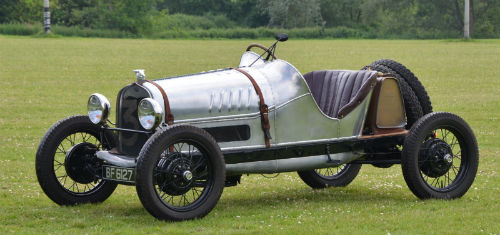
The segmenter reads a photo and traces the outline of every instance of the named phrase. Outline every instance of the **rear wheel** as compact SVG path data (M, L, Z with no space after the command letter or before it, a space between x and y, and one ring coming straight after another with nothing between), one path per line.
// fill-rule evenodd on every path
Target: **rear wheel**
M52 200L58 204L63 205L69 205L101 202L107 199L117 187L116 183L103 180L98 177L101 167L102 161L95 156L96 151L103 149L110 149L114 140L110 133L101 137L100 127L90 122L88 116L72 116L59 121L50 128L42 139L37 151L36 158L36 172L39 183L46 195Z
M306 184L315 189L319 189L329 187L344 187L351 183L357 175L361 168L361 164L344 164L337 167L334 167L319 169L303 171L298 171L299 176Z
M192 126L175 126L156 133L150 138L143 147L139 155L137 166L136 187L139 198L146 209L157 219L174 221L201 218L210 212L216 205L222 193L225 182L225 164L219 147L210 134L203 130Z
M473 182L475 178L478 166L479 155L476 139L471 129L465 121L458 116L450 113L439 112L441 113L431 113L424 116L413 126L405 140L402 155L402 169L405 180L411 191L418 197L422 199L434 198L445 199L459 198L466 193Z

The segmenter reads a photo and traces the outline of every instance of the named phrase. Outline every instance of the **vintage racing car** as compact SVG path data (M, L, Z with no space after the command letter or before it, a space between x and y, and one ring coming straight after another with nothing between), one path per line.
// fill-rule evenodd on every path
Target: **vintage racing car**
M296 171L302 180L313 188L338 187L347 185L355 178L364 163L384 168L401 163L404 178L411 191L420 199L434 198L451 199L460 197L466 193L474 180L478 165L478 146L472 130L464 120L451 113L433 112L430 100L425 90L414 74L402 65L392 60L378 60L359 71L337 70L322 70L301 74L291 63L275 58L276 43L288 40L287 34L278 34L275 43L269 48L252 43L243 54L239 66L194 74L147 81L143 70L135 70L137 81L121 89L117 98L115 124L107 118L112 108L107 98L97 93L91 95L88 101L88 115L68 117L59 121L50 128L42 139L36 154L36 173L41 187L48 197L58 204L65 205L102 202L108 198L119 184L135 185L141 202L152 215L161 220L183 220L203 217L213 209L226 186L235 186L240 182L242 174L291 172ZM254 53L251 48L262 48L263 54Z

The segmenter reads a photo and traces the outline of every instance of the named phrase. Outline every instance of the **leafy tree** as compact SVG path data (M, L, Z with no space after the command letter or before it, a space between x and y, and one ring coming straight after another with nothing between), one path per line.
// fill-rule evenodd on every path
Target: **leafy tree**
M463 0L299 0L139 0L51 0L51 24L99 29L111 29L125 31L134 34L149 34L159 30L177 30L268 26L288 28L315 27L347 29L362 32L367 32L371 35L383 35L403 37L461 37L463 29ZM500 0L470 0L471 35L475 37L500 35ZM37 23L43 20L42 0L0 0L0 23ZM316 29L312 29L311 33L318 35Z
M147 32L151 30L150 12L153 8L154 4L154 0L143 0L139 1L131 0L53 0L53 23L68 26L79 26L100 29L114 29L131 32L135 34Z
M52 18L52 22L56 24L68 26L75 26L92 27L97 24L97 13L98 0L52 0L51 4Z
M97 5L98 21L104 28L121 30L130 32L135 34L140 33L149 32L151 28L151 23L148 15L153 6L153 0L143 0L139 1L133 0L99 0Z
M229 19L238 23L238 25L243 26L253 27L266 26L269 21L269 16L266 11L258 7L258 5L255 0L232 0L231 3L230 10L226 12Z
M320 3L316 0L270 0L266 1L264 0L259 1L259 5L262 10L268 14L269 18L269 26L275 26L285 28L308 27L314 26L318 26L323 24L323 22L320 11Z
M362 0L320 0L321 15L326 24L327 27L340 26L350 26L360 24L362 20L363 11L362 7L365 3L370 1Z
M31 0L0 0L0 23L31 23L40 22L43 18L43 1Z
M195 15L204 15L208 13L226 13L230 8L231 4L231 0L157 0L157 6L158 10L168 9L170 13L179 13Z

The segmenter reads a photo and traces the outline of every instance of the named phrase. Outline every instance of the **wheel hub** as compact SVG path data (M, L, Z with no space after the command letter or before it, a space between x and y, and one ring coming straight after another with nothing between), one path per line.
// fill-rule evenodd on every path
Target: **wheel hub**
M87 184L94 181L96 178L90 169L90 161L93 159L98 148L93 144L85 142L74 145L66 154L64 165L67 175L72 179L77 182L83 184Z
M453 158L450 154L446 154L443 159L448 163L452 163L453 162Z
M453 163L453 155L451 147L444 141L440 139L435 138L426 141L422 146L419 156L419 160L420 170L426 175L434 178L442 176L448 172Z
M167 194L176 196L184 194L190 190L193 179L193 175L190 169L190 161L185 154L179 153L168 154L165 158L161 159L157 166L157 171L162 172L157 175L156 179L161 190Z
M186 181L191 181L193 176L191 172L192 171L187 170L183 172L183 179Z

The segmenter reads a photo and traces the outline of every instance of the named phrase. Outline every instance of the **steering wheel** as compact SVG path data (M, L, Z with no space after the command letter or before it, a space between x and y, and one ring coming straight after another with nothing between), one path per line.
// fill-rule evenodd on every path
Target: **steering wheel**
M271 56L272 56L273 59L277 59L277 57L273 54L275 53L271 54L270 55L269 49L266 47L260 44L256 43L254 43L250 44L247 48L246 51L250 51L252 48L257 47L265 51Z

